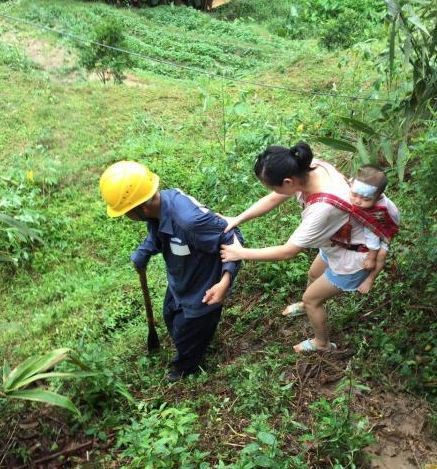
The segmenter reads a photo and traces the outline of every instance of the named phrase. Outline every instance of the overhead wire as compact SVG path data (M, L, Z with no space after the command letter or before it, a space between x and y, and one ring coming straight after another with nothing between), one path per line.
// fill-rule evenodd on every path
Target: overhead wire
M360 100L380 102L391 102L386 99L338 93L332 93L291 87L286 85L278 85L232 77L227 75L173 62L163 59L148 56L144 54L119 47L113 46L89 39L84 38L66 31L62 31L21 18L0 13L0 17L10 21L26 24L36 28L54 33L60 36L70 38L81 43L90 44L119 52L124 53L157 63L166 65L172 67L191 71L197 73L220 79L268 89L276 89L290 92L296 94L318 96L356 100Z

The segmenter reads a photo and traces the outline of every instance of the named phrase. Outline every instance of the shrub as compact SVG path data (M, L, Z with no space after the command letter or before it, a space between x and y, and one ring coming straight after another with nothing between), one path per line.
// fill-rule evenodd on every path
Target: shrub
M365 164L371 161L388 165L397 170L399 180L403 181L412 155L410 142L419 127L425 128L435 117L435 98L437 91L437 73L432 64L432 58L435 54L436 36L429 33L428 29L435 28L430 18L437 10L432 10L431 2L425 1L414 9L406 2L391 2L387 9L387 16L391 30L388 42L388 50L373 61L380 74L386 77L383 81L392 94L389 101L373 109L373 119L368 123L345 117L340 118L353 129L366 135L357 138L346 136L341 139L322 138L318 140L336 149L349 151L358 155L353 164ZM379 90L381 83L379 79L374 83L375 91ZM395 79L397 83L396 90L393 87ZM337 41L335 34L331 39Z
M320 40L321 44L329 50L341 48L347 48L351 46L363 36L364 28L364 23L360 13L350 9L346 9L339 14L337 18L329 19L322 30Z
M127 68L132 67L132 60L130 55L107 47L108 46L115 48L127 49L125 42L123 33L124 29L121 23L112 18L105 21L96 27L92 40L93 42L87 47L81 49L80 62L88 71L95 71L104 84L109 81L111 76L115 83L120 83L125 79L124 72Z
M263 0L235 0L218 8L215 14L218 18L229 20L234 20L238 18L248 19L249 18L258 22L269 20L274 17L286 17L293 2L291 1L271 2Z
M9 67L14 70L29 71L33 69L36 65L23 53L18 49L16 47L6 44L0 42L0 65L5 65Z
M127 386L121 378L125 371L117 360L112 357L110 351L93 342L88 342L77 349L80 354L81 360L89 369L96 370L92 379L78 379L68 384L68 392L79 404L84 421L90 422L97 414L99 417L99 425L104 426L105 422L117 419L120 415L120 409L125 408L126 404L134 402L134 399L130 393Z
M138 7L149 6L154 7L154 6L171 4L180 5L185 5L190 6L194 8L207 10L211 8L212 0L106 0L106 3L111 4L122 7L130 7L128 6Z
M437 290L437 277L436 273L437 257L437 226L434 219L437 193L434 186L437 175L436 146L434 126L412 145L412 153L421 159L410 175L414 184L403 184L399 195L403 223L402 221L397 258L398 270L391 294L391 302L394 313L388 317L383 328L392 345L392 351L383 357L383 364L388 367L398 369L404 383L408 388L436 398L437 394L435 378L437 371L437 342L436 338L437 326L432 310Z

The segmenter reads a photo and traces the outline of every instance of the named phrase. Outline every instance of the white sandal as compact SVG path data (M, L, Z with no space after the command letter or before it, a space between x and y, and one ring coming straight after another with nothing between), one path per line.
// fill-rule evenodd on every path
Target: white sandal
M301 316L306 315L305 310L302 302L298 302L290 305L286 307L282 314L284 316L292 319Z
M296 353L305 353L322 352L326 352L333 351L337 350L337 346L334 342L329 342L328 346L325 348L321 349L316 347L312 339L308 339L306 340L305 340L293 347ZM299 350L296 350L296 347L299 347Z

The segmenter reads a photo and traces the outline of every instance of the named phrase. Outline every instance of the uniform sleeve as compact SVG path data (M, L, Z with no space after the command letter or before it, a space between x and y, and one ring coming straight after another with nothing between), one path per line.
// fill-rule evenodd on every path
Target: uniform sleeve
M320 247L326 244L335 233L348 221L349 217L347 213L325 202L318 202L306 207L302 213L302 221L290 238L288 242L295 245L303 248Z
M227 225L225 220L207 209L200 207L195 207L192 211L184 213L184 219L179 218L179 224L187 231L190 242L196 250L209 254L219 254L221 244L232 244L234 241L234 236L236 236L242 244L245 242L239 229L234 229L224 234L224 230ZM232 282L235 278L242 262L227 262L222 264L222 274L227 271L231 274ZM191 214L187 219L187 213Z
M157 236L157 228L154 226L149 224L149 231L148 235L145 239L136 250L132 253L131 258L132 261L138 269L142 269L146 268L151 256L157 254L161 252L161 244Z

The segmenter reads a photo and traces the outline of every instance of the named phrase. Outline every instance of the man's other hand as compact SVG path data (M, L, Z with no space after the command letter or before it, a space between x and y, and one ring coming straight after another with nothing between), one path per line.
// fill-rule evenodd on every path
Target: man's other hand
M221 280L206 291L204 296L202 300L203 303L210 305L223 303L231 283L231 278L229 272L225 272Z

